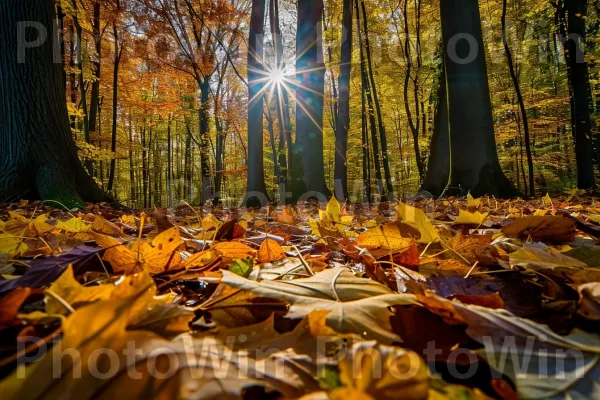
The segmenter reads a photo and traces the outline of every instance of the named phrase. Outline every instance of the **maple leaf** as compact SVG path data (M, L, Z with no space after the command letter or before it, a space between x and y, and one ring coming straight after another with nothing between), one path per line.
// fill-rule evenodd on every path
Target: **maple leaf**
M479 211L472 213L468 211L463 210L459 210L459 214L457 218L453 221L453 225L475 225L479 226L483 224L490 213L480 213Z

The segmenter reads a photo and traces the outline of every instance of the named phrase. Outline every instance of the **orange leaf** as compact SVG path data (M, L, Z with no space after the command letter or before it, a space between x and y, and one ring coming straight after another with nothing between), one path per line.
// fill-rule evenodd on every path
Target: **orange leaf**
M259 263L264 263L269 262L280 259L285 257L284 251L279 244L275 241L267 238L267 239L263 241L258 252L258 259Z

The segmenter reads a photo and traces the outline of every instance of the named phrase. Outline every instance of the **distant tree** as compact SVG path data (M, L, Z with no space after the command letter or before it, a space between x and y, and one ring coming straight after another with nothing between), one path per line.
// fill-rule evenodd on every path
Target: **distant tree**
M466 195L469 190L473 196L480 196L486 194L504 198L514 196L517 192L502 171L497 154L487 72L480 19L478 0L445 0L440 2L441 16L447 83L450 131L450 143L451 155L449 193Z
M19 0L4 0L0 4L0 91L0 202L15 200L27 197L35 197L60 203L69 208L84 206L83 201L102 201L107 198L86 172L77 156L77 151L71 133L66 105L66 97L62 64L54 62L53 46L55 42L53 26L56 20L54 0L33 0L26 2Z

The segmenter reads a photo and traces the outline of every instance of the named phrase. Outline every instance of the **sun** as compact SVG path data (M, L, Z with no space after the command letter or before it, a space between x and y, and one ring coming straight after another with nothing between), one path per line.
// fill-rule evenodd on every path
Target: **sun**
M274 84L279 85L283 83L284 79L284 71L276 68L277 69L272 70L270 74L270 81Z

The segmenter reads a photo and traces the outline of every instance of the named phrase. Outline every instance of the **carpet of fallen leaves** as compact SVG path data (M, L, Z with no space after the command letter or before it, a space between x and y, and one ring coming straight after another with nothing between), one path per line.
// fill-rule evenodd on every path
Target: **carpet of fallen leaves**
M1 205L0 216L0 389L3 399L189 398L198 399L244 398L375 399L600 398L600 202L574 191L561 199L514 200L502 201L490 198L417 199L409 203L383 203L376 206L339 204L335 199L320 207L317 203L257 210L191 207L186 202L175 208L142 212L115 210L102 204L67 213L35 201Z

